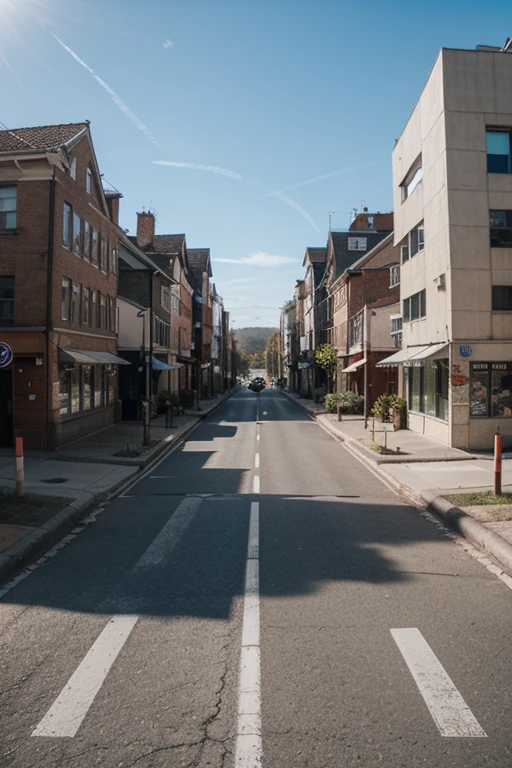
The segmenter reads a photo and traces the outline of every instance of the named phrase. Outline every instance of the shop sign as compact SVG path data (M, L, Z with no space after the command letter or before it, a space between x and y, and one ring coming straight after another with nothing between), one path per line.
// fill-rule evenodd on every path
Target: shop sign
M13 352L10 346L5 342L0 342L0 368L7 367L12 362L13 358Z

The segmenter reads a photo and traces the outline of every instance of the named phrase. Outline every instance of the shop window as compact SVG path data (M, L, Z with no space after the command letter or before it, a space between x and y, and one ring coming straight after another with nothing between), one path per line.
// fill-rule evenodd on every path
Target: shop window
M94 407L98 408L102 406L104 401L103 394L103 366L95 366L94 379Z
M86 411L90 410L92 405L92 391L93 369L92 365L83 365L82 367L82 409Z
M71 371L71 413L74 414L79 413L80 409L80 366L75 366Z
M427 360L424 365L405 368L407 380L408 406L410 410L447 421L448 417L448 374L449 368L448 359L434 360Z
M0 275L0 325L5 326L14 325L14 290L15 280L14 276Z
M16 186L0 186L0 230L10 230L16 228L17 191Z
M496 417L505 418L512 417L512 362L505 362L501 363L471 363L470 384L470 411L471 417Z
M489 173L512 173L511 154L511 135L509 131L486 130L487 159L487 169Z
M63 246L68 249L71 249L72 237L72 228L73 216L72 207L68 203L64 203L63 210Z
M512 210L489 210L490 230L490 244L492 248L507 247L512 247Z
M70 370L63 366L59 366L59 409L60 415L68 415L70 412L70 385L71 375Z

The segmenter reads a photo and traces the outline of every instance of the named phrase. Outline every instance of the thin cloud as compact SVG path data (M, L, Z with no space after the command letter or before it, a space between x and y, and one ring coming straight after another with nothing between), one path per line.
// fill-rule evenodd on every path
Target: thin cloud
M167 39L162 45L164 49L168 49L174 47L175 44L177 44L169 39Z
M195 170L206 171L220 175L239 181L244 181L243 177L239 174L230 170L221 167L199 164L174 161L158 160L160 161L152 161L153 164Z
M287 263L296 262L297 260L291 257L273 254L267 252L259 251L251 254L249 256L238 259L232 259L216 258L215 262L234 264L239 264L262 267L277 267Z
M346 174L356 170L360 170L366 167L377 165L380 161L373 161L365 164L354 166L320 175L302 182L292 185L277 191L273 191L263 196L263 198L271 196L277 196L281 193L331 178Z
M90 66L83 61L79 56L56 35L52 32L49 32L65 50L83 67L88 71L96 82L106 91L123 114L136 126L138 130L142 132L148 140L160 149L163 149L159 143L144 124L132 111L120 97L112 90L108 84L99 77Z
M166 161L160 160L151 162L154 164L166 166L186 168L194 170L201 170L214 173L239 181L249 184L260 189L269 190L263 184L255 180L245 178L237 173L220 167L191 163L186 163L175 161ZM275 191L266 196L273 196L279 199L287 205L295 210L318 232L320 229L307 211L298 203L283 192L279 191Z
M258 281L261 279L258 277L247 277L243 278L239 278L224 282L225 285L232 284L244 283L249 282ZM220 259L214 259L214 262L218 261Z

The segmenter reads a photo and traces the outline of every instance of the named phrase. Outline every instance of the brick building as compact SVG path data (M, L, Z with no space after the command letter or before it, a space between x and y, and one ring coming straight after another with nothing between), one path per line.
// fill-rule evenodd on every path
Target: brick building
M212 353L213 327L212 294L210 279L213 276L210 257L210 249L205 248L201 249L188 249L189 263L194 286L194 308L193 312L195 355L198 362L197 374L195 379L198 392L204 397L211 396L213 389L213 376Z
M110 211L103 189L88 122L0 131L0 345L4 351L0 371L0 444L11 445L15 435L23 436L27 448L51 449L112 424L115 419L118 388L118 365L125 362L116 356L117 228L110 215L117 200L110 200Z

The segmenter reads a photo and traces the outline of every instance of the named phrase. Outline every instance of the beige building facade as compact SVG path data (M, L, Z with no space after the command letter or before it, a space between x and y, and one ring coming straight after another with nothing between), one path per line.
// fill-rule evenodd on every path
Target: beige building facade
M402 388L408 403L410 428L458 448L490 449L498 426L506 442L512 443L512 55L504 48L479 47L475 50L441 50L422 93L393 152L393 169L395 244L401 248L400 290L403 321L403 350L387 361L403 367Z

